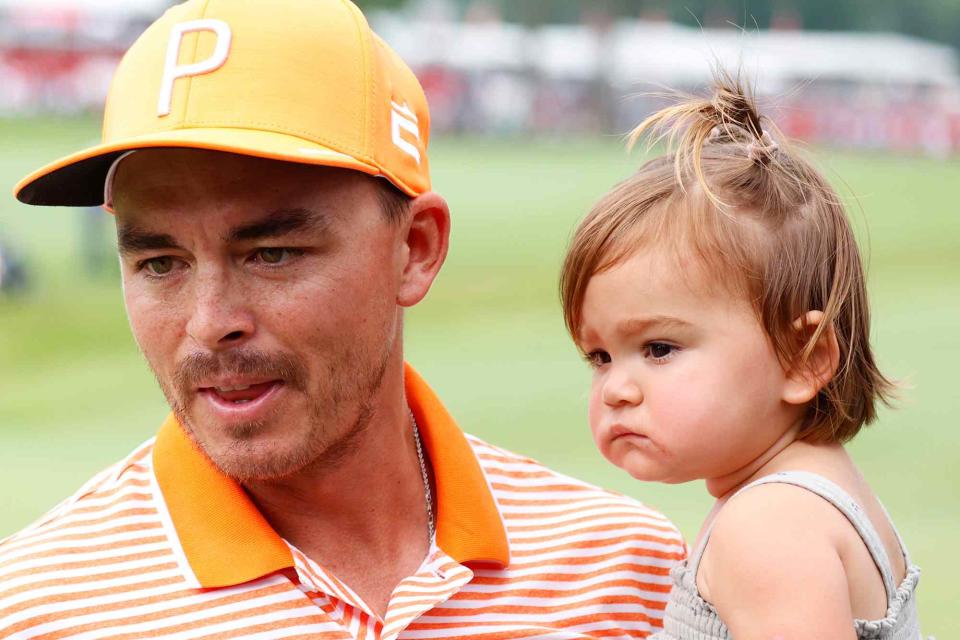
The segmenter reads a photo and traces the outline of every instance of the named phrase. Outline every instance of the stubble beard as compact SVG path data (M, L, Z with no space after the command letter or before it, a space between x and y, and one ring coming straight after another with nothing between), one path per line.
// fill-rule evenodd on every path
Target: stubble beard
M278 480L309 469L332 469L356 451L375 413L374 399L382 386L391 357L392 340L376 355L346 350L327 364L325 378L316 382L312 391L308 387L307 369L293 354L238 350L219 354L199 353L190 355L177 364L172 380L164 380L151 365L159 385L176 417L203 453L224 473L238 482ZM238 424L231 427L229 444L225 447L214 447L191 415L184 400L196 396L196 381L204 376L225 374L251 375L282 378L284 383L307 398L306 425L299 437L281 447L272 442L257 438L268 426L281 418L282 407L277 408L261 420Z

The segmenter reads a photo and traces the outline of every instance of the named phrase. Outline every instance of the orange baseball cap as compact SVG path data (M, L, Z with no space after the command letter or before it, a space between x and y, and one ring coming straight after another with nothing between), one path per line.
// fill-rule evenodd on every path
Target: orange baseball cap
M38 205L83 206L109 205L105 193L108 172L125 153L139 149L165 147L208 149L293 162L348 168L385 178L412 197L431 189L428 161L429 113L423 90L412 71L369 27L361 11L348 0L191 0L170 9L141 35L121 60L105 104L102 144L60 159L27 176L14 187L15 196L24 203Z

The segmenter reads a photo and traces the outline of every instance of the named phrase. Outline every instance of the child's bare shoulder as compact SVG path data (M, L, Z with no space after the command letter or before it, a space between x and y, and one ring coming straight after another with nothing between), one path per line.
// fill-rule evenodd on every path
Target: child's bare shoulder
M819 495L805 488L785 483L769 483L750 488L730 499L719 512L714 523L709 546L715 548L762 544L784 549L794 541L804 545L821 544L835 545L837 541L836 534L849 530L849 523L844 515L829 502Z
M846 526L845 518L829 503L810 491L789 484L771 483L754 487L730 499L717 514L701 563L698 577L702 583L704 596L720 595L717 586L731 586L747 583L762 591L792 578L799 579L811 570L816 574L826 567L811 567L811 561L836 557L836 532Z
M697 576L698 587L702 596L716 607L731 629L745 625L762 626L768 611L778 612L779 620L769 620L770 624L802 627L812 617L818 617L823 631L849 625L850 611L846 575L837 549L847 524L844 516L827 501L805 489L787 484L766 484L749 489L730 500L717 515Z

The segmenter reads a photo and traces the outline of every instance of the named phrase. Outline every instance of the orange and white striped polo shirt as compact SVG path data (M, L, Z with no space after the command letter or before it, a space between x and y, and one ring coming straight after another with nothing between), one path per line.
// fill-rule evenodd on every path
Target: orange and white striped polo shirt
M155 438L100 475L34 525L0 542L0 638L34 639L235 638L274 640L284 638L393 640L438 638L503 639L644 637L660 626L669 588L669 569L685 556L685 546L675 527L661 515L629 499L556 473L534 462L463 434L424 381L408 366L406 373L407 399L417 419L436 480L437 538L419 570L396 586L384 618L378 618L350 588L275 533L240 487L221 473L195 447L174 418L167 419Z

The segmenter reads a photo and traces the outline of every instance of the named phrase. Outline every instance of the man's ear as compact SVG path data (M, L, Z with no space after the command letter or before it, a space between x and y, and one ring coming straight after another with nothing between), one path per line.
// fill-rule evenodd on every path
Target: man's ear
M786 402L796 405L804 404L814 399L822 388L827 385L837 372L839 365L840 352L835 330L832 323L824 324L825 317L822 311L814 310L806 313L795 320L792 324L796 342L800 354L807 353L808 357L793 364L787 374L782 398ZM816 342L810 344L816 335Z
M411 200L409 204L409 210L403 225L404 235L401 239L401 262L400 279L397 296L397 303L404 307L414 306L424 298L443 264L448 251L450 228L450 217L448 205L442 197L433 192L427 192Z

